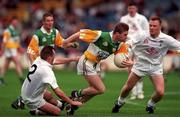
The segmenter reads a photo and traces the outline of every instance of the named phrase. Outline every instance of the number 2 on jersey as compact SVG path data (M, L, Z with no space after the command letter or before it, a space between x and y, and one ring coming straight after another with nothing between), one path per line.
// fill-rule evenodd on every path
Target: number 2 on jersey
M27 76L28 81L31 82L31 80L29 76L35 72L37 68L37 66L38 65L34 64L30 67L34 69L31 71L30 70Z

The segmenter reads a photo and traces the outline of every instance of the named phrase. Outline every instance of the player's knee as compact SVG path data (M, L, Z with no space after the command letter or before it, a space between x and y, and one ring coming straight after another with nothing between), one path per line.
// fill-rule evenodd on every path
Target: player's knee
M104 93L106 89L105 86L102 87L98 89L98 94L103 94Z
M46 92L44 95L44 99L47 100L47 101L52 99L53 97L51 93L50 92Z
M157 94L161 97L165 96L164 95L164 91L162 90L157 90Z

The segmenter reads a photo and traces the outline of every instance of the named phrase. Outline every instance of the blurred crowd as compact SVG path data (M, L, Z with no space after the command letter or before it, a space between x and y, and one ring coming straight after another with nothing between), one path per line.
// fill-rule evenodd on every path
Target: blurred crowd
M37 0L1 0L0 5L1 9L0 14L0 39L2 42L2 36L4 29L8 26L9 22L12 17L17 17L21 22L19 29L21 33L21 42L23 47L26 48L35 30L41 26L41 20L42 16L45 12L49 11L54 14L55 20L55 26L61 33L64 38L66 38L80 29L85 28L97 29L105 31L110 31L114 25L118 22L123 15L127 13L126 8L130 0L83 0ZM138 5L139 13L143 14L148 18L153 15L159 15L163 20L163 31L180 40L180 27L179 29L180 23L180 1L176 0L150 0L152 1L144 0L134 0ZM58 50L66 55L71 54L69 53L74 53L74 50L70 50L64 51L66 50ZM81 42L83 46L82 45L79 52L82 52L88 46Z

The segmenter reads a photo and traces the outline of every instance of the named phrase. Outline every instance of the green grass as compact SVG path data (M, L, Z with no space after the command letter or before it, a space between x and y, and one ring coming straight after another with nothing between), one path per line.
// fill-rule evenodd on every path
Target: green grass
M108 72L104 81L104 82L106 86L106 90L105 94L97 96L91 100L82 107L76 112L74 116L77 117L115 117L119 116L124 117L176 117L180 116L180 73L176 72L173 72L166 75L167 78L165 90L165 95L164 97L156 106L155 114L151 115L148 115L145 111L145 106L153 91L153 88L151 82L147 76L144 80L144 88L145 98L142 100L127 101L127 102L118 114L112 114L111 111L113 105L119 94L121 88L125 82L127 78L127 73L125 72ZM18 78L14 70L9 70L5 77L6 82L6 86L0 86L0 117L23 117L30 116L28 112L27 108L24 110L16 110L12 109L10 105L13 100L15 100L20 93L20 84L17 78ZM58 82L59 86L68 94L70 94L71 90L76 89L83 88L87 86L87 84L84 79L80 76L76 75L76 72L67 70L66 71L62 71L56 70L55 72ZM65 111L63 111L61 115L63 116L67 116Z

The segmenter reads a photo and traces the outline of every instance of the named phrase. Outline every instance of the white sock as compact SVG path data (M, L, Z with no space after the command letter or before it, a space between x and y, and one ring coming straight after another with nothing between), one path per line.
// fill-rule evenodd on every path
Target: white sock
M137 94L143 93L143 81L138 81L136 85L137 87Z
M118 99L118 105L121 105L125 103L125 98L119 96Z
M151 99L149 100L147 105L150 106L154 107L155 106L155 102Z
M57 105L59 108L62 107L62 101L61 103L58 99L57 101Z

